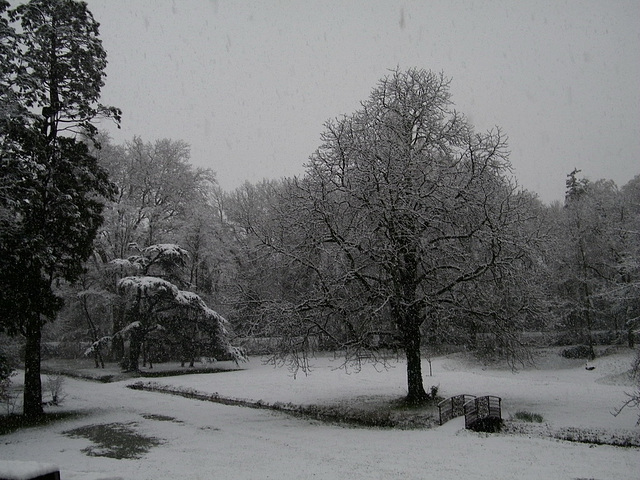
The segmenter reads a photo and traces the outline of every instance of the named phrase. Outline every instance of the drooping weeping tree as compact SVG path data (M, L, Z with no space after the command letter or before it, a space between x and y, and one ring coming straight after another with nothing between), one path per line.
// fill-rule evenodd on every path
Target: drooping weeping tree
M127 267L138 274L124 276L117 283L118 290L125 299L125 315L128 321L125 327L113 336L128 337L130 342L127 369L133 371L139 370L139 359L143 343L152 332L159 332L179 342L186 336L202 335L206 340L207 351L221 353L237 362L245 359L243 351L231 345L229 341L228 322L223 316L210 308L198 294L187 290L182 290L175 284L180 281L177 273L178 267L183 266L189 254L176 244L156 244L142 249L139 255L113 262L121 267Z

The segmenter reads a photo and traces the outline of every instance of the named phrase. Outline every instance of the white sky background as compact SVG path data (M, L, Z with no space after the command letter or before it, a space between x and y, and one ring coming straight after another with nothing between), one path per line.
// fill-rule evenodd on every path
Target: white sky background
M337 1L88 0L90 10L101 24L101 36L109 61L102 102L124 110L121 131L104 124L117 144L139 135L145 141L167 138L189 142L193 165L214 169L224 190L234 189L244 182L302 174L304 163L319 145L324 121L354 112L389 69L417 67L439 71L452 78L451 91L456 108L467 116L479 131L499 125L508 136L515 176L523 187L538 193L545 202L563 199L566 175L576 166L589 179L612 178L620 187L640 172L640 1L628 1L385 1L381 0Z

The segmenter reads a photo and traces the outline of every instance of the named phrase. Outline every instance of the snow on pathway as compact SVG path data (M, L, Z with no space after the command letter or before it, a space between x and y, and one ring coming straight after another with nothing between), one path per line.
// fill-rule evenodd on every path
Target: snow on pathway
M67 379L64 409L81 410L83 415L44 427L26 429L0 437L0 458L10 460L36 460L61 466L62 480L86 478L88 472L118 475L127 480L228 478L233 479L427 479L575 479L579 478L639 480L640 449L597 446L522 436L478 434L464 430L460 418L430 430L399 430L352 428L326 424L267 411L228 406L126 388L127 382L104 384ZM515 375L507 371L473 369L465 373L451 359L434 361L435 378L426 377L426 384L439 383L444 393L503 394L507 405L515 409L529 401L533 410L556 422L567 423L579 418L584 424L616 426L620 421L601 409L616 404L626 387L604 385L594 376L584 376L581 369L526 371ZM404 372L402 365L381 374L368 367L358 374L347 375L331 370L331 362L318 358L318 368L308 377L291 378L286 371L262 365L254 360L246 371L239 372L164 378L157 381L243 398L314 403L383 394L397 397L404 392ZM88 456L80 451L91 443L84 438L70 438L61 432L82 426L112 422L133 423L138 432L161 439L163 444L152 449L140 459L116 459ZM592 400L582 399L579 408L589 408L576 413L563 406L563 398L574 399L586 395ZM174 421L145 418L144 414L165 415ZM624 421L636 420L632 411Z

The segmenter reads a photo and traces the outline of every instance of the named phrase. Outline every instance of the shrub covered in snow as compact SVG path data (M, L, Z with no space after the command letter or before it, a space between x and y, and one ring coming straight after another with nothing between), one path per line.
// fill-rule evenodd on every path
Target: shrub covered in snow
M580 345L572 347L563 350L561 355L565 358L574 359L593 359L593 348L586 345Z
M17 396L11 389L11 377L16 374L14 366L9 355L6 354L0 346L0 403L7 414L12 414L16 404Z

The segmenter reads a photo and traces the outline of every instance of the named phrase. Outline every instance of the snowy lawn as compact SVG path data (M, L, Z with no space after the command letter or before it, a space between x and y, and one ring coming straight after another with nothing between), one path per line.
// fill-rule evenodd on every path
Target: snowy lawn
M533 435L481 434L466 431L460 418L433 429L399 430L340 426L269 411L230 406L126 388L140 378L105 384L67 378L65 385L66 399L61 407L48 407L48 411L73 410L80 414L46 426L24 429L0 437L0 460L35 460L59 465L63 480L117 475L125 479L179 478L284 479L304 478L507 479L561 478L640 479L640 449L576 443ZM505 367L486 368L461 355L433 359L433 377L425 376L425 386L439 385L439 395L447 396L465 393L476 395L492 394L503 397L503 418L524 410L544 417L543 430L572 427L610 432L640 432L636 425L637 411L629 410L614 418L610 413L626 399L624 392L633 390L624 374L629 368L633 352L622 350L615 354L596 359L594 371L585 370L583 362L565 360L550 352L541 358L537 369L524 369L515 374ZM405 363L393 361L386 371L367 365L358 373L336 369L342 362L326 356L313 360L314 368L309 376L299 375L295 378L285 369L275 369L253 358L242 371L154 378L156 384L240 399L308 405L357 405L396 399L405 394ZM113 435L122 443L113 446Z

